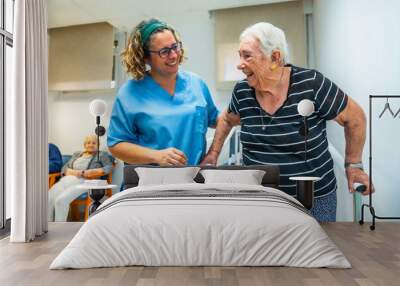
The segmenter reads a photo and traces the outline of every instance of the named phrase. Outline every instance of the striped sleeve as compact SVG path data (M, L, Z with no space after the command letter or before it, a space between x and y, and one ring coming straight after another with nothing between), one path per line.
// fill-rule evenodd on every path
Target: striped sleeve
M320 117L329 120L336 118L345 108L348 100L348 96L334 83L326 77L324 77L321 73L317 72L314 89L315 91L315 108Z
M230 113L233 112L234 114L239 115L239 102L238 102L236 90L237 90L236 85L234 89L234 91L233 89L231 100L227 110L229 114Z

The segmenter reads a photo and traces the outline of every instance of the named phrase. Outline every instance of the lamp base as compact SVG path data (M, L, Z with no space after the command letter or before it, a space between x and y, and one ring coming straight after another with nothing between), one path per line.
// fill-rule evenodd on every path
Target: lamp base
M320 179L320 177L311 177L304 176L300 177L291 177L288 179L296 181L296 191L297 199L305 208L309 210L313 207L314 197L314 182Z
M106 189L90 189L89 192L89 196L92 200L92 202L89 208L89 216L96 211L99 206L101 205L100 200L104 197Z

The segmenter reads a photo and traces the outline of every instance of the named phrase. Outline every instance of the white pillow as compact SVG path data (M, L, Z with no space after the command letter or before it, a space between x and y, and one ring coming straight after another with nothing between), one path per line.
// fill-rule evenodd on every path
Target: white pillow
M261 185L264 176L266 172L262 170L223 170L207 169L200 172L204 178L206 183L231 183L242 184L257 185Z
M134 169L138 175L139 179L138 186L159 185L172 184L195 183L193 179L195 178L197 174L200 169L199 167L193 167L171 168L154 168L138 167Z

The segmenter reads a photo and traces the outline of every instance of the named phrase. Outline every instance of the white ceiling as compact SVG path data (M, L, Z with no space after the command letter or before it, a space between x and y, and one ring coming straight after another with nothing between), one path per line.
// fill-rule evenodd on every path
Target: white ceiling
M107 21L114 26L122 30L128 31L141 20L151 17L158 17L168 22L173 23L175 19L180 17L190 19L190 17L181 17L186 14L197 13L207 13L211 10L256 5L279 2L286 2L283 0L162 0L97 0L47 0L48 4L48 27L50 28L90 23Z

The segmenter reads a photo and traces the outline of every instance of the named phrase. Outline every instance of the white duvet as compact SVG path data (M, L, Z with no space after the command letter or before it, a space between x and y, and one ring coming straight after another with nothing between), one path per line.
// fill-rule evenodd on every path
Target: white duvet
M100 206L97 213L86 222L72 240L50 265L50 269L108 267L135 265L156 266L280 266L350 268L350 264L323 230L315 219L303 211L295 199L278 190L261 186L230 184L194 184L136 187L114 195ZM225 197L213 196L180 196L153 198L128 198L156 191L167 192L172 190L205 193L225 192L233 192L241 193L240 198L234 195ZM253 191L264 191L268 198L250 196Z

